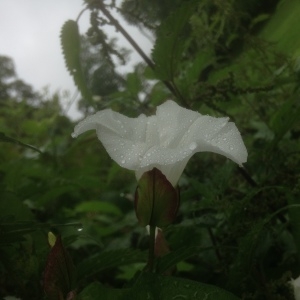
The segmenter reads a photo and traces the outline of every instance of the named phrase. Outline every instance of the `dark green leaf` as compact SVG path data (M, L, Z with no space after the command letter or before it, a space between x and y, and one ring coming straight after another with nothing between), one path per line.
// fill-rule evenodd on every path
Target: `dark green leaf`
M300 110L299 97L298 95L285 102L279 109L272 117L270 121L270 126L276 135L277 141L281 139L287 132L289 130L294 126L295 122L299 120Z
M188 24L189 19L192 14L195 10L195 6L197 2L192 0L193 1L183 1L182 3L176 11L170 13L169 17L163 21L159 28L157 38L154 49L152 55L154 61L156 66L155 72L159 79L164 80L173 80L180 62L180 58L184 49L185 45L184 41L185 37L183 30Z
M83 98L84 98L88 101L92 101L92 97L91 93L88 88L86 82L82 69L80 58L80 54L81 50L80 45L80 37L77 23L72 20L68 20L63 26L61 32L61 42L63 53L68 71L70 72L76 85L80 91Z
M184 247L173 251L160 258L159 257L159 261L157 265L157 272L159 273L163 273L168 270L175 266L178 263L193 256L198 255L200 251L204 251L208 249L198 246L192 246L190 247Z
M142 273L133 287L125 289L110 289L100 284L94 283L84 289L80 296L80 300L91 300L95 299L110 300L112 299L117 300L143 300L147 299L152 300L178 300L182 299L197 300L238 300L238 298L232 294L226 291L214 286L190 280L173 277L163 276L150 273Z
M81 262L77 267L78 271L78 275L81 277L87 277L107 269L114 268L124 265L141 262L146 262L146 253L138 250L124 249L119 250L102 252L98 254L89 257Z
M75 211L78 212L94 212L108 214L112 214L117 216L121 216L122 215L122 211L115 205L112 203L100 201L87 201L79 204L75 207Z

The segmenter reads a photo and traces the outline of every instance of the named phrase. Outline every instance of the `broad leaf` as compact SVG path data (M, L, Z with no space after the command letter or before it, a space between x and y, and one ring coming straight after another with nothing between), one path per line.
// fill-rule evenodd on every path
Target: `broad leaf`
M238 300L238 298L232 294L226 291L214 286L190 280L173 277L163 276L150 273L142 273L132 288L122 289L114 289L108 288L98 283L94 283L84 289L80 295L80 300L92 300L97 299L108 300L112 299L117 300L142 300L146 299L151 300L189 299L198 300Z

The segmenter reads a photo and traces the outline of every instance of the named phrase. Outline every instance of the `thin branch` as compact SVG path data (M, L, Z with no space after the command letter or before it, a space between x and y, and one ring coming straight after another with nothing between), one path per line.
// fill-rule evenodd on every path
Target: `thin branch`
M247 171L244 167L239 167L238 170L246 180L252 187L258 187L258 184L256 182Z

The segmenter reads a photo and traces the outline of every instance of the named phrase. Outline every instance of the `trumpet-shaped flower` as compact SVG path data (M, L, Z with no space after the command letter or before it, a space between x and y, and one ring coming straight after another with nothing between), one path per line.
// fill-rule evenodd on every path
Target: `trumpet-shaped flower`
M138 181L143 173L154 168L159 169L173 186L176 185L189 159L197 152L211 152L223 155L241 166L247 159L247 152L239 131L233 122L229 122L229 117L217 118L201 114L181 107L171 100L169 100L157 107L156 115L147 117L143 114L136 118L129 118L110 109L106 109L88 117L79 123L75 128L72 136L75 137L91 129L95 129L98 137L112 159L116 161L120 166L135 171Z
M292 279L290 282L290 283L292 286L294 294L295 300L300 300L300 276L295 279Z

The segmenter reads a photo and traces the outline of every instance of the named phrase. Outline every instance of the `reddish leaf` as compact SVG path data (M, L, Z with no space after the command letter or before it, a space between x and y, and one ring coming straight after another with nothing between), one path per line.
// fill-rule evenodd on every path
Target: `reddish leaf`
M44 275L44 290L46 294L50 300L54 300L75 299L75 295L72 291L74 289L75 277L75 268L69 254L65 248L62 243L61 237L58 236L55 243L50 252L48 256L45 270ZM70 294L74 296L70 298Z

